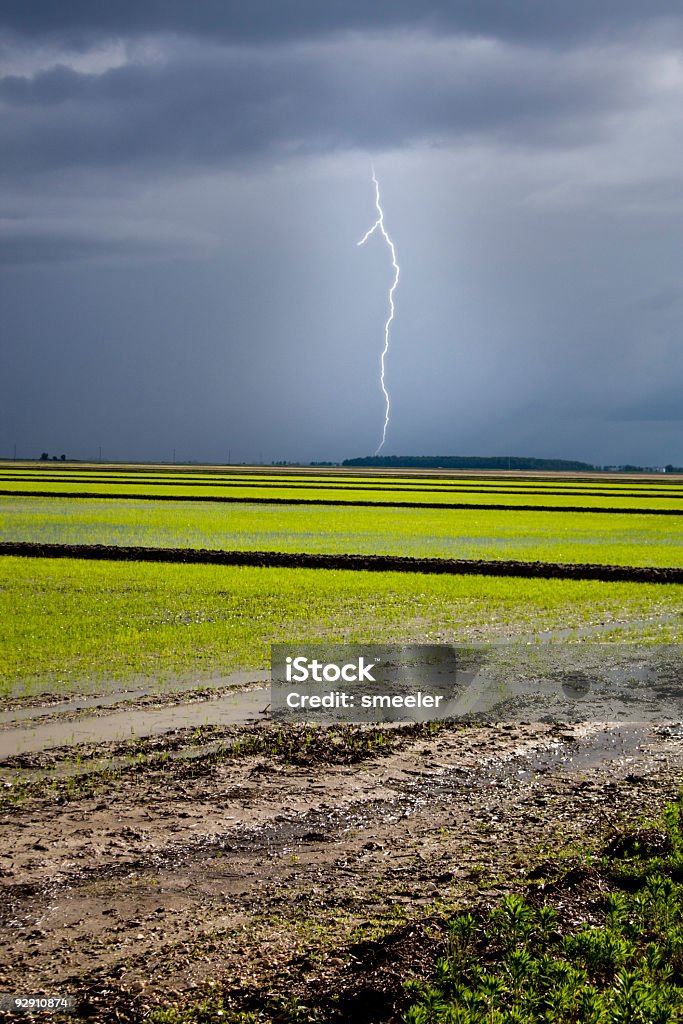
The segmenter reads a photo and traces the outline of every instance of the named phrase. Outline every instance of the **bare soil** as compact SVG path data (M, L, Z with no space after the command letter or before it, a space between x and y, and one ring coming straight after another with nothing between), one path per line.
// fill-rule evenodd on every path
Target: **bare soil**
M181 1007L217 991L234 1010L258 1010L294 996L324 1012L323 1020L398 1021L405 978L430 972L440 948L447 915L466 905L487 906L511 888L553 884L577 850L616 842L624 822L655 813L678 792L683 764L683 731L676 726L510 725L327 729L263 724L196 731L179 730L160 736L27 754L0 762L4 786L0 825L0 992L74 995L78 1013L94 1020L143 1020L156 1005ZM23 772L28 777L21 801L13 802ZM123 766L109 773L98 770L105 759Z
M481 575L503 577L586 580L675 584L683 584L683 568L669 567L647 567L594 564L551 563L538 561L425 558L382 555L361 555L284 552L145 547L91 544L56 544L25 542L0 542L0 555L47 558L73 558L112 561L125 561L314 569L459 575Z

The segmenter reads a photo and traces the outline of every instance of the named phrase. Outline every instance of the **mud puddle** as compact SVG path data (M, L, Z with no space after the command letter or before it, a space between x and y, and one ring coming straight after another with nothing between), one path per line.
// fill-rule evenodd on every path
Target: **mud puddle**
M270 676L269 669L237 671L225 676L191 680L155 681L102 693L81 695L61 700L48 695L15 702L14 706L0 712L0 759L72 744L99 742L156 734L167 730L211 724L221 725L245 723L258 718L270 702L266 685ZM508 687L508 695L516 699L503 707L494 690L487 696L483 678L465 697L465 704L460 698L448 713L459 718L473 710L479 712L488 720L532 720L545 714L548 719L565 716L574 720L631 719L637 716L637 709L629 698L606 709L604 695L600 706L581 701L568 706L565 697L583 696L573 690L561 692L559 704L557 697L558 684L554 682L547 692L539 690L530 705L524 686L518 692ZM576 652L588 641L616 631L667 626L680 620L679 614L652 618L592 624L581 627L551 630L516 638L513 645L519 649L556 644ZM668 720L683 716L679 698L680 688L662 688L655 678L650 706L645 707L642 688L638 695L644 718ZM503 647L510 641L500 639Z
M513 643L483 645L480 654L475 650L473 668L454 669L447 681L454 694L443 707L439 717L491 721L590 721L655 722L683 720L683 665L680 645L642 645L590 642L602 630L614 628L611 624L599 624L571 633L587 642L574 644L558 641L558 631ZM270 707L271 694L267 686L254 682L268 680L268 671L244 671L198 686L196 682L180 684L173 690L155 690L154 685L93 697L76 698L44 708L31 707L9 710L0 715L0 759L67 746L149 736L177 729L240 724L261 719Z
M465 648L454 674L452 695L444 704L443 713L454 718L509 722L535 721L584 723L609 721L630 724L683 721L683 649L677 644L636 644L597 641L582 643L516 643Z
M51 694L17 700L6 709L0 712L0 727L47 716L72 714L91 709L107 709L118 705L142 702L150 698L155 701L166 699L171 700L186 693L201 693L212 695L220 690L233 689L267 681L270 675L268 670L238 670L223 676L186 679L147 681L144 685L119 687L101 692L73 696L69 698L61 699Z
M522 756L521 767L516 767L515 776L520 781L529 782L544 774L561 772L588 773L597 769L609 768L611 773L628 773L641 761L651 756L651 747L661 732L660 727L653 727L651 723L611 724L587 737L580 737L570 732L561 735L561 739L546 749L537 751L532 757Z
M0 759L70 745L101 743L159 734L178 728L197 728L208 725L231 725L247 723L261 719L270 699L268 687L259 687L254 689L230 692L213 699L187 700L180 704L147 708L132 707L102 715L79 715L65 721L58 718L33 725L28 721L21 725L0 730Z

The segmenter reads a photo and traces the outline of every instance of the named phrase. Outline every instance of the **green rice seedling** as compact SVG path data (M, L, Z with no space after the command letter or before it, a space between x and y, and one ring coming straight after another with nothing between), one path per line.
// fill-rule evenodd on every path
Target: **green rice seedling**
M382 508L253 504L220 505L177 501L165 502L67 498L0 498L0 539L39 543L92 544L326 553L383 554L416 557L438 557L635 565L678 566L683 565L683 517L562 512Z
M145 677L157 680L191 676L196 680L245 668L264 669L269 665L270 643L300 641L416 643L494 640L543 630L578 627L583 624L678 615L681 605L681 587L638 584L434 576L412 574L251 568L10 558L0 559L0 617L4 639L0 651L0 693L20 695L41 692L81 692L120 685L122 679ZM674 642L682 631L674 622L669 635Z
M337 477L301 474L222 474L202 472L142 472L130 469L119 472L95 471L90 467L46 470L33 467L0 469L0 489L16 493L36 491L58 495L92 494L150 498L187 497L275 500L406 502L439 504L459 503L510 506L543 504L559 508L574 506L602 508L630 508L647 507L679 509L683 507L683 496L680 488L647 480L630 482L626 485L605 480L576 482L563 480L504 481L481 477L460 478L375 477L362 475Z

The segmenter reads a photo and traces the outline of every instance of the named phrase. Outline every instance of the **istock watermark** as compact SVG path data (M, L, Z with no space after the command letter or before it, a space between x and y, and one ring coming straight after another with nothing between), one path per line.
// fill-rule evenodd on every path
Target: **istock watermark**
M274 720L319 722L414 722L449 719L503 721L678 721L683 719L683 648L679 645L645 645L590 642L578 644L398 645L308 644L276 644L271 647L271 712Z
M376 682L375 674L379 662L369 661L362 655L355 661L346 662L340 665L334 662L326 661L320 661L316 658L310 659L303 654L296 657L288 656L284 659L286 666L285 673L287 682L335 682L339 681L350 682Z
M438 716L439 709L452 698L454 683L461 658L456 648L443 645L298 645L278 644L271 647L272 687L272 713L275 718L327 721L424 721Z

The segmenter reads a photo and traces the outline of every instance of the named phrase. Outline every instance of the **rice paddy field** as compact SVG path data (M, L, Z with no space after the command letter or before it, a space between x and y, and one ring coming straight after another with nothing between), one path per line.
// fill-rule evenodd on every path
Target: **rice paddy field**
M506 637L604 621L623 629L649 619L670 638L678 638L679 588L581 581L449 578L336 571L103 563L0 558L0 606L4 631L0 683L7 697L118 684L126 673L164 677L225 673L242 668L267 668L270 642L330 640L424 642ZM666 567L683 567L683 489L678 481L489 478L366 476L125 468L10 466L0 468L0 541L278 552L302 552ZM427 507L436 500L445 505L499 504L500 508ZM406 495L416 507L402 507ZM103 497L76 497L86 491Z
M9 827L0 843L0 991L62 992L88 1019L175 1024L219 1020L234 1024L391 1024L454 1020L508 1020L505 1008L550 999L539 984L525 994L504 988L527 943L531 958L544 955L539 922L551 921L554 950L574 927L611 929L609 943L626 942L623 963L586 964L582 983L607 1022L624 1001L622 969L637 970L641 937L672 963L680 956L649 923L629 939L613 915L600 926L605 892L615 905L663 874L674 886L683 833L667 801L676 800L683 768L683 728L680 723L446 722L378 727L281 725L269 720L267 680L272 642L426 644L471 642L681 644L683 630L683 563L683 480L673 476L374 472L289 468L126 466L0 463L0 820ZM661 969L637 977L643 1010L629 1019L676 1020L683 996L683 960L675 992ZM173 564L164 551L258 552L259 565ZM487 988L481 970L504 979L489 1010L458 1017L465 982L484 1008ZM268 564L282 554L333 556L317 569ZM509 918L520 924L498 967L492 961ZM343 561L346 556L381 556L388 561L373 572ZM470 935L465 971L456 938ZM677 889L657 902L673 915ZM583 1020L575 1002L558 1021ZM571 567L575 578L550 578L557 567ZM605 578L588 578L594 566L605 567ZM469 562L480 563L477 576L463 572Z
M0 502L0 539L49 543L75 543L212 548L217 549L297 551L462 558L519 559L645 565L676 566L683 564L682 517L572 512L550 514L537 511L450 509L441 510L359 506L350 511L340 506L198 503L178 501L150 502L135 499L5 498Z
M89 473L57 475L59 471L44 470L32 473L5 472L0 481L3 494L29 495L33 492L57 496L95 496L121 498L140 497L151 500L221 501L298 502L350 505L365 503L387 506L480 506L504 509L522 507L601 509L646 510L651 513L680 510L683 492L664 486L580 486L572 481L563 486L545 484L498 486L478 480L443 485L440 481L427 482L423 476L417 484L401 478L391 478L385 481L344 478L343 483L331 482L330 478L301 477L243 478L218 474L198 475L123 474Z

